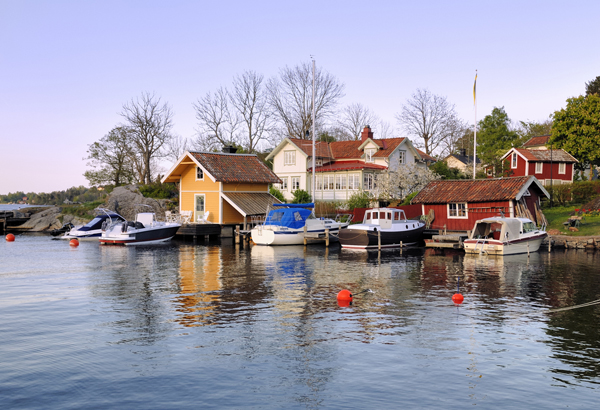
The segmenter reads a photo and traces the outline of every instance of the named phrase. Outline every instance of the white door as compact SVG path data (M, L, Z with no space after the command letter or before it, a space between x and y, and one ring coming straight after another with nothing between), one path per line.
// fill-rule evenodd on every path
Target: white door
M203 194L196 194L194 198L194 216L193 221L197 221L199 217L203 217L205 210L205 195Z

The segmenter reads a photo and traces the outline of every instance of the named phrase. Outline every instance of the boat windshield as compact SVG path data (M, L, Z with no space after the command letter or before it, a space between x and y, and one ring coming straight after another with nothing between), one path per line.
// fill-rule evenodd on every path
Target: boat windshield
M523 233L532 232L536 230L537 230L536 225L533 223L535 222L524 222L523 225Z
M97 224L103 221L104 218L96 217L93 219L85 225L83 226L87 228L91 228L93 227Z

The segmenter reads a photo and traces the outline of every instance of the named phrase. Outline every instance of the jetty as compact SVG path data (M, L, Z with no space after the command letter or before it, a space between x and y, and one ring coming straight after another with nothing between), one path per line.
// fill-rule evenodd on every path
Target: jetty
M18 211L12 210L6 211L0 211L0 233L3 234L10 231L14 230L14 228L28 221L30 217L30 213L23 213Z

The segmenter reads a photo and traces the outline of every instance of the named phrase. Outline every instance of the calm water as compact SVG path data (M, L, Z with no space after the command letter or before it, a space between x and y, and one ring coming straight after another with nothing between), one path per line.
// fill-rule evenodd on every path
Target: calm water
M175 242L167 246L130 248L104 247L83 241L77 249L46 236L20 235L14 243L0 241L0 409L54 409L137 408L141 409L256 408L328 409L333 408L403 408L456 409L475 405L484 409L529 408L597 408L600 383L599 305L553 314L547 309L578 304L600 299L599 255L577 251L545 253L503 258L473 257L454 252L438 253L421 249L375 253L341 251L338 247L257 247L237 249L230 243L206 246ZM338 307L335 296L343 287L355 292L369 288L375 292L357 296L352 307ZM459 276L466 301L458 308L450 301Z

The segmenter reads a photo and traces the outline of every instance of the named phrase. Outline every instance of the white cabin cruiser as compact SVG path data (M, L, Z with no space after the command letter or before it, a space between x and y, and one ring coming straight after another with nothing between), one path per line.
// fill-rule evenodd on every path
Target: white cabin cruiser
M251 231L251 236L254 243L260 245L298 245L304 243L305 231L313 235L315 234L320 237L325 237L327 229L331 236L331 240L337 240L337 235L340 230L348 225L350 221L343 222L334 220L329 218L315 218L312 208L314 208L314 203L309 203L305 204L272 204L274 209L269 210L264 223L256 226Z
M68 239L66 240L76 239L80 241L85 240L90 240L97 241L101 235L103 227L116 223L121 223L125 221L125 218L113 211L102 208L97 208L96 211L100 213L96 217L86 224L82 226L74 226L63 235L58 238L63 239Z
M143 212L136 214L136 221L127 221L120 223L115 223L106 227L99 239L101 245L137 245L156 244L166 242L171 240L181 226L179 222L167 222L157 221L154 212Z
M539 229L534 222L527 218L519 218L499 216L497 217L491 217L476 221L473 229L470 234L469 239L465 240L463 244L466 253L483 253L491 255L507 255L523 253L536 252L547 234L543 227Z
M342 248L357 249L371 249L399 247L403 245L408 245L415 244L421 241L425 227L425 222L418 220L407 220L404 210L393 208L374 208L366 211L362 224L350 225L347 229L340 231L339 240Z

